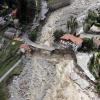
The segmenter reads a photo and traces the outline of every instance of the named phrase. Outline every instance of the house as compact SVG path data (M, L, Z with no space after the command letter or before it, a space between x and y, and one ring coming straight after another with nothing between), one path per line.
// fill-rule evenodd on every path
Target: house
M99 49L100 47L100 38L94 37L93 38L93 42L96 48Z
M26 44L21 44L20 46L20 50L22 53L26 53L25 52L30 50L29 46Z
M66 34L60 38L62 40L60 42L65 46L63 47L70 48L75 51L77 51L77 49L78 49L82 46L83 40L80 38L70 34Z

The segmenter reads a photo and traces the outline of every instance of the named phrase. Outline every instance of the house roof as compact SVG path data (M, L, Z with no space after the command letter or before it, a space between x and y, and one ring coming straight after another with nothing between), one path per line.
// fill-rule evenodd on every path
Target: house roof
M63 40L67 40L68 41L69 40L75 44L78 45L82 44L83 40L80 38L70 34L66 34L60 38Z
M21 44L20 46L20 50L22 48L26 50L30 49L28 48L30 47L26 44Z
M100 39L97 39L95 36L93 39L93 43L97 46L99 47L100 45Z

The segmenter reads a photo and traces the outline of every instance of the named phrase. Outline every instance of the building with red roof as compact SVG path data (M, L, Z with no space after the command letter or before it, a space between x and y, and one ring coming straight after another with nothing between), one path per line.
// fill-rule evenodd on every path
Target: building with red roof
M70 48L71 48L75 51L77 51L77 49L81 47L83 42L84 41L80 38L70 34L66 34L59 39L61 39L61 43L67 48L67 47Z

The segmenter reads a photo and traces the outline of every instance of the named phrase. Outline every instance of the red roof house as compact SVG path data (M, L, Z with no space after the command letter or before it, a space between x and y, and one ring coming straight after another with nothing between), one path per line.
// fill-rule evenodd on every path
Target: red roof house
M62 42L65 46L66 45L67 48L68 46L73 48L75 52L79 47L81 47L83 42L84 41L80 38L70 34L66 34L60 38L61 40L61 44Z
M65 34L65 35L61 37L61 40L70 41L77 45L81 45L83 41L82 39L73 35L69 34Z

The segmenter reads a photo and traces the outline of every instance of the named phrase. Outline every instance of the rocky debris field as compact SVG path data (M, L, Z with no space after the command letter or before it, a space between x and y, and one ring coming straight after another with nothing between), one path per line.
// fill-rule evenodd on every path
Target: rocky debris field
M11 96L9 99L10 100L99 100L98 96L95 94L95 90L92 84L87 80L77 73L81 71L77 68L76 64L73 59L69 54L64 55L57 55L55 54L51 56L50 55L40 54L34 54L34 57L33 55L32 60L27 60L23 72L18 76L14 78L12 83L10 84L9 88Z
M23 71L21 74L21 75L14 77L13 81L12 82L9 86L9 92L11 96L10 96L9 100L100 100L96 94L95 95L95 90L92 83L80 75L79 72L81 73L81 70L78 69L75 62L71 56L72 55L66 54L61 55L59 54L49 55L43 54L43 52L37 53L39 52L35 52L31 58L25 60L25 66ZM57 29L64 29L62 30L66 31L66 24L67 18L71 15L77 16L80 21L82 17L87 10L87 9L92 7L95 8L100 4L100 0L75 0L70 6L66 7L65 7L54 12L50 15L47 22L42 29L41 34L41 36L39 42L41 42L41 44L52 45L53 41L52 33Z

